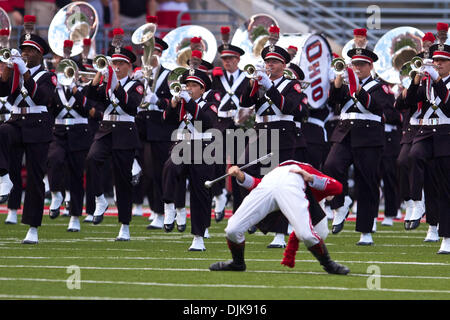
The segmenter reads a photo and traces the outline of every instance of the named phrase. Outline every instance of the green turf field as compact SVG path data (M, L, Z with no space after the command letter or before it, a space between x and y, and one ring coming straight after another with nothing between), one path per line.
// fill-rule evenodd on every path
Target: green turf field
M266 245L272 241L272 234L265 236L259 232L247 236L246 245L247 272L210 272L207 267L213 262L230 258L223 231L226 221L219 223L213 221L210 230L210 239L205 240L207 252L187 252L192 240L188 227L186 233L146 230L147 217L134 217L130 229L132 240L128 242L114 242L120 228L116 217L109 216L98 226L82 224L80 233L66 233L68 218L62 217L52 220L45 214L39 233L39 245L24 245L20 243L27 231L27 225L5 225L1 216L0 231L0 299L185 299L232 300L253 299L257 300L338 299L450 299L450 255L437 255L440 243L424 243L427 225L422 223L418 230L404 231L402 222L396 222L393 227L384 227L379 224L377 232L374 236L375 245L371 247L355 246L360 236L354 231L354 222L347 222L344 230L338 235L330 234L326 241L332 258L349 267L352 272L346 276L328 275L301 243L294 269L280 265L284 249L267 249ZM380 277L375 276L372 270L379 271Z

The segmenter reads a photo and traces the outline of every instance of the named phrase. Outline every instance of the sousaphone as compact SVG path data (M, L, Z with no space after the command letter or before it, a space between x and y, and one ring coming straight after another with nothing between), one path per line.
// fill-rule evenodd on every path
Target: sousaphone
M203 55L202 59L212 64L217 54L217 42L213 33L204 27L196 25L188 25L179 27L167 33L163 39L168 45L168 49L164 50L161 56L160 61L161 65L167 69L172 70L178 67L188 67L187 61L189 60L191 56L190 39L194 37L201 37L201 43Z
M256 65L262 63L261 53L267 42L269 37L269 34L268 30L271 25L279 26L277 21L271 16L267 14L256 14L251 17L241 26L237 29L231 41L231 44L241 48L245 53L240 59L239 68L242 69L249 64Z
M96 11L93 6L85 2L77 1L69 4L60 9L56 14L50 24L48 34L48 42L51 49L54 53L60 56L64 56L64 40L71 40L74 42L71 53L71 56L79 55L83 50L83 39L87 38L94 39L98 29L98 16Z
M384 34L375 45L374 50L379 59L374 64L374 71L380 78L389 83L398 85L402 84L406 88L408 87L411 81L409 77L401 77L400 73L404 64L412 59L416 55L422 51L422 38L424 34L422 31L414 27L406 26L402 26L391 30Z
M2 32L0 35L0 48L8 48L9 46L9 42L10 34L12 29L11 27L11 23L8 15L4 9L0 8L0 31Z

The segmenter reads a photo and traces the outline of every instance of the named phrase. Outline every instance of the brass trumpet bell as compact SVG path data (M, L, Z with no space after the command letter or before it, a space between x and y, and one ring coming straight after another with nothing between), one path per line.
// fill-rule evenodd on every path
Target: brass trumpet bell
M68 86L72 84L77 78L78 74L78 67L76 63L72 60L70 59L65 59L61 60L57 67L55 71L57 77L58 83L59 83L64 86Z

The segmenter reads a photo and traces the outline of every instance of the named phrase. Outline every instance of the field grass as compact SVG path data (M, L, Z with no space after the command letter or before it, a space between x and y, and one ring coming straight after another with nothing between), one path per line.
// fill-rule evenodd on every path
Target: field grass
M347 221L344 230L338 235L329 235L326 242L332 258L350 268L352 272L346 276L328 275L301 243L294 269L280 265L284 249L266 249L273 237L259 232L246 236L246 272L209 272L208 267L212 262L231 259L223 233L227 222L216 223L213 219L209 232L211 237L205 240L206 252L187 252L192 240L189 224L186 232L180 233L175 230L171 233L158 230L147 230L148 217L134 217L130 227L132 240L128 242L114 242L120 228L116 216L106 216L102 224L96 226L83 224L81 232L72 234L66 231L68 218L62 216L52 221L46 214L39 230L39 245L24 245L20 243L27 231L27 225L5 225L0 215L0 299L73 299L94 300L107 299L262 300L431 300L450 299L450 255L437 255L440 243L424 243L427 225L422 223L418 229L406 232L401 222L395 222L393 227L384 227L379 224L377 232L374 236L375 245L370 247L355 246L360 237L354 230L354 221ZM79 275L79 290L72 280L75 275ZM76 266L80 273L71 273L69 266ZM380 277L373 277L373 269L380 271Z

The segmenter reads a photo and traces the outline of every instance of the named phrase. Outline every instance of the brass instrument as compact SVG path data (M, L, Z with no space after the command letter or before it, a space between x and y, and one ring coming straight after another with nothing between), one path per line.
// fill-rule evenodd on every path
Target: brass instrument
M22 58L23 57L19 54L20 55L14 55L11 53L11 49L7 48L4 48L0 49L0 61L8 64L10 63L10 59L13 57L18 57Z
M252 64L248 64L244 66L243 70L245 74L246 77L252 79L257 79L257 72L260 71L264 72L269 73L269 78L271 70L268 68L264 68L256 67Z
M345 74L347 65L344 58L336 58L332 60L331 65L336 75L341 75Z
M172 70L178 67L188 67L187 61L190 60L192 51L190 45L190 39L194 37L201 37L201 50L203 54L202 59L212 64L217 55L217 40L213 33L204 27L196 25L185 25L177 28L171 31L164 36L163 40L169 45L167 50L164 50L159 60L160 64L167 69Z
M265 14L255 14L248 19L245 23L236 30L231 40L231 44L240 48L245 51L245 54L241 56L238 67L242 68L248 64L256 64L262 61L261 54L262 51L269 39L269 34L268 30L271 25L279 26L278 22L272 16Z
M417 73L418 72L412 69L412 64L410 61L405 63L404 64L401 69L400 74L403 77L408 77L412 81Z
M53 18L50 24L48 32L48 42L51 49L58 56L64 57L64 41L61 39L69 39L73 41L73 45L70 57L79 55L83 50L83 39L88 38L95 39L98 28L98 16L96 10L88 3L80 1L70 3L59 10Z
M0 38L0 48L8 48L9 46L9 42L10 34L12 29L11 26L11 22L8 15L4 9L0 7L0 30L7 30L8 35L1 35Z
M417 57L413 57L410 62L411 68L411 70L416 72L420 72L420 69L424 66L430 66L435 68L436 70L437 68L437 66L431 63L425 63L423 59L421 57L415 56Z
M58 83L59 83L64 86L68 86L72 84L73 82L77 80L78 67L74 61L70 59L62 59L56 68L55 71L57 77Z
M154 55L155 39L154 37L157 27L155 23L146 23L140 27L133 33L132 38L132 43L138 45L143 45L144 53L142 57L142 69L144 77L146 80L146 89L149 81L152 81L152 93L154 90L156 81L153 78L153 71L154 67L159 68L159 60L158 56Z
M181 84L182 75L189 69L182 67L178 67L171 71L168 76L168 81L170 92L173 97L178 100L180 94L183 90L187 90L185 84Z
M410 82L409 71L402 74L402 69L404 65L410 61L419 53L423 50L422 38L425 34L417 28L406 26L395 28L387 32L379 39L374 48L374 51L379 58L378 61L374 62L374 72L383 80L391 84L401 85L405 88L409 87Z

